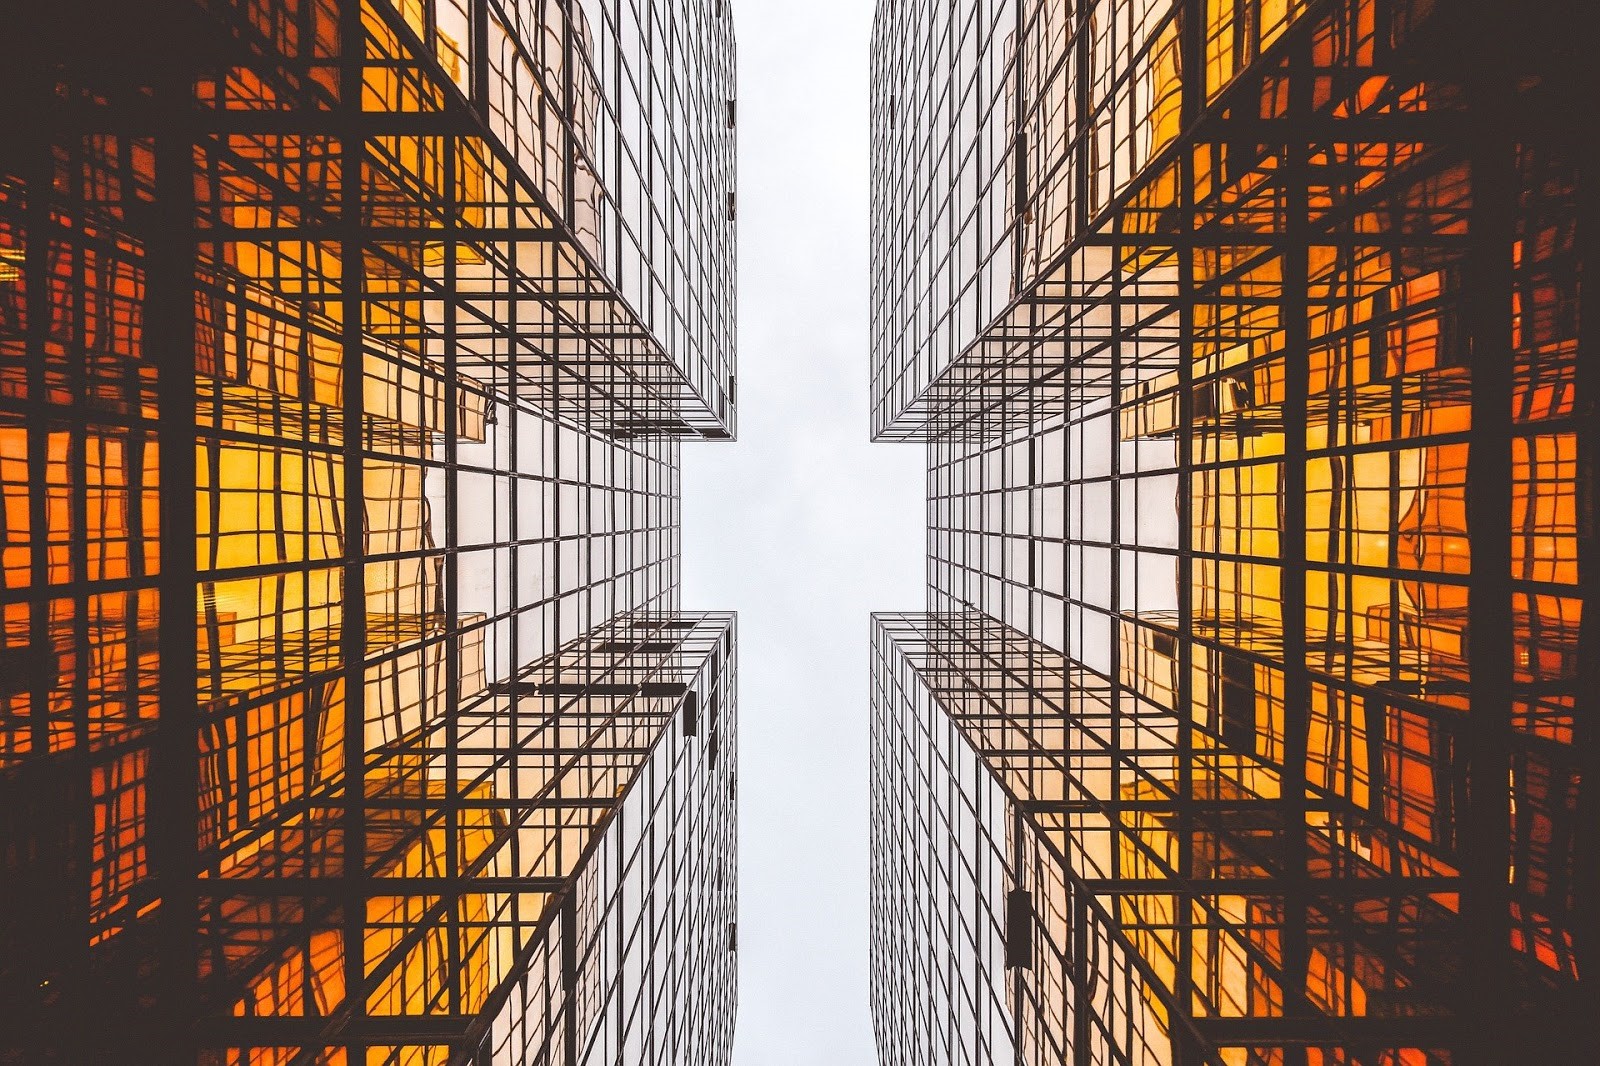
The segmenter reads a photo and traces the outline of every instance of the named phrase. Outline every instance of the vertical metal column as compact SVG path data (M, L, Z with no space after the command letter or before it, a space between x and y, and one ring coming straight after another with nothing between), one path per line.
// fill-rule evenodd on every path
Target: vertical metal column
M178 61L160 73L157 103L161 117L155 133L155 193L144 243L146 268L145 347L158 372L160 521L159 720L151 750L149 789L151 872L159 896L158 1007L146 1037L161 1057L173 1062L195 1062L197 1051L193 1029L198 1003L199 710L196 673L198 650L196 611L198 585L196 492L197 398L194 293L195 286L193 82L184 62Z

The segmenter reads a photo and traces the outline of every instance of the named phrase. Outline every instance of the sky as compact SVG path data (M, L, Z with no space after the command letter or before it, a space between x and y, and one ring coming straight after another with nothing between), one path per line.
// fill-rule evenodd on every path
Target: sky
M875 1061L868 1001L868 629L870 611L918 609L924 601L924 460L920 447L868 443L868 69L872 0L738 0L734 11L740 63L738 443L686 445L683 458L684 607L690 610L734 609L739 612L740 994L734 1066L837 1066Z

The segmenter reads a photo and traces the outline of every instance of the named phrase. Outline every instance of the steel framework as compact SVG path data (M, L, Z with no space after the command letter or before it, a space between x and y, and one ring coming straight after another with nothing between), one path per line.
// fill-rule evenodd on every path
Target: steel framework
M879 619L874 689L874 1008L883 1061L1441 1065L1589 1061L1600 1047L1593 966L1600 821L1595 807L1594 632L1583 613L1594 583L1594 341L1579 330L1593 295L1579 284L1595 225L1594 67L1571 42L1577 7L1468 0L883 0L874 39L874 422L877 440L925 442L929 458L929 614Z
M402 1063L725 1063L733 1020L735 658L733 617L681 614L678 593L678 440L733 436L733 38L724 4L594 0L67 0L0 16L0 675L0 1062Z

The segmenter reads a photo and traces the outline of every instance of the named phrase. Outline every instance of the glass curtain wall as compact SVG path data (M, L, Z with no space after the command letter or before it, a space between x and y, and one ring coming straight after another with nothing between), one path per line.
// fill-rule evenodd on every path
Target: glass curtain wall
M874 435L928 449L928 615L881 621L875 699L876 885L907 884L914 860L890 845L919 808L892 801L905 763L939 736L981 761L987 782L921 759L914 790L954 789L970 812L998 785L1005 822L1028 846L976 840L951 814L919 825L951 858L907 901L874 894L880 1051L888 1062L916 1062L930 1023L885 1002L938 985L1006 990L962 1046L1006 1034L1020 1062L1465 1064L1559 1057L1594 1040L1594 985L1581 965L1593 942L1595 738L1582 709L1594 682L1584 610L1592 582L1593 386L1579 282L1592 207L1580 179L1592 161L1591 66L1568 41L1577 9L1441 0L1099 0L1077 3L884 0L874 34ZM986 953L931 939L894 952L907 909L1002 935L1012 890L1029 893L1025 976L1009 983L989 973ZM1032 750L1061 777L1042 795L1012 780L1019 753ZM977 700L1011 732L998 741L968 719ZM1005 874L975 897L970 873L993 859Z
M588 0L168 0L143 6L68 0L47 10L9 13L0 142L0 763L0 1060L83 1062L135 1047L144 1061L239 1063L604 1063L726 1061L733 1027L733 618L679 613L679 441L733 436L733 27L720 3L621 5Z

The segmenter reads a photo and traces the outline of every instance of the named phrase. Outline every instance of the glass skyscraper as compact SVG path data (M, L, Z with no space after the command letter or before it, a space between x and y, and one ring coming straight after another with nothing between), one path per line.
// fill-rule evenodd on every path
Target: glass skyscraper
M881 1062L1130 1066L1454 1066L1593 1061L1597 1044L1596 941L1595 628L1584 613L1599 566L1592 515L1597 361L1580 281L1593 234L1594 62L1574 43L1579 7L1461 0L879 0L873 47L873 435L922 445L928 453L928 601L925 612L878 617L873 654L873 1008Z
M0 1062L276 1064L725 1064L735 1018L735 619L679 608L679 442L734 435L734 40L726 4L565 0L64 0L6 8L0 159Z

